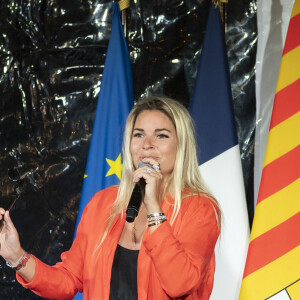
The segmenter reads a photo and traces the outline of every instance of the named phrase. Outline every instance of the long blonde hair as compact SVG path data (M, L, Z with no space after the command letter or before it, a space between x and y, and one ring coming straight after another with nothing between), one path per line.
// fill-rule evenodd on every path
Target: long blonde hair
M174 206L170 223L172 225L178 214L180 209L184 190L188 189L190 194L206 194L218 206L217 202L211 195L208 189L202 179L199 170L197 158L196 147L195 133L193 121L188 111L182 104L175 100L166 97L156 96L151 96L140 101L134 106L127 119L123 142L123 161L122 178L120 184L117 198L115 202L110 216L108 221L106 230L98 246L100 246L106 237L113 221L119 214L123 217L123 213L126 209L128 205L134 185L132 178L134 167L131 155L130 148L131 138L136 119L141 112L148 110L156 110L165 114L172 122L176 130L177 140L177 146L176 157L173 171L167 183L164 188L163 198L168 194L174 199ZM219 211L216 211L217 221L220 217Z

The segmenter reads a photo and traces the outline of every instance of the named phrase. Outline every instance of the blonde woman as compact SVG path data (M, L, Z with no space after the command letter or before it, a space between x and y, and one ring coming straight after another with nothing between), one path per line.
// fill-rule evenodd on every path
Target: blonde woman
M220 213L217 202L206 189L200 177L196 153L196 146L192 120L187 110L179 102L163 97L151 97L138 102L132 110L128 118L124 135L122 179L120 185L108 188L97 193L90 201L84 211L77 232L77 236L70 250L61 254L62 261L53 266L48 266L32 255L25 252L21 247L16 230L9 216L9 212L0 209L0 219L4 220L0 234L0 254L17 272L17 280L25 287L45 298L56 299L72 299L77 292L82 292L85 300L146 299L150 300L171 299L209 299L212 290L215 266L214 247L219 235ZM137 216L132 223L126 222L126 211L134 186L141 180L145 181L144 197ZM141 161L144 165L139 167Z

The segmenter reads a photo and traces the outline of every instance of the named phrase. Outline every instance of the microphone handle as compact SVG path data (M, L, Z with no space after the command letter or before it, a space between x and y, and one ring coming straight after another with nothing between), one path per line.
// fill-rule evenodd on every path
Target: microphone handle
M129 204L126 211L126 221L130 223L132 223L135 219L138 214L141 204L143 197L144 199L145 187L146 183L144 178L141 178L139 182L135 184L135 186L133 190Z
M126 220L127 222L132 223L135 219L138 214L141 204L142 201L144 197L145 191L145 187L146 183L144 178L141 178L138 183L136 183L131 196L126 212ZM139 162L138 167L139 168L145 166L152 168L152 165L143 162Z

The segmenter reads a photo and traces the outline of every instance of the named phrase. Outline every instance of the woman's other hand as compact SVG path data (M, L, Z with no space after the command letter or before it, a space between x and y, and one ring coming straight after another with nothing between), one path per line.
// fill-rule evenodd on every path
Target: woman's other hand
M0 208L0 254L8 263L12 265L16 265L22 256L24 251L21 247L18 233L11 219L8 211L6 211L2 208Z

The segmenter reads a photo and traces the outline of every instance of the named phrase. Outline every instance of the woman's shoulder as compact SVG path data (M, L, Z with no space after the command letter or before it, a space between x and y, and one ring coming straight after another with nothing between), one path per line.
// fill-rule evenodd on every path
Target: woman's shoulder
M112 208L117 196L118 192L118 187L113 186L102 190L98 192L93 196L85 207L83 211L79 225L78 224L77 236L81 236L81 237L100 232L100 230L105 230L106 221L109 217ZM94 231L95 228L97 228L97 231Z
M90 200L85 209L86 210L93 210L97 209L98 210L103 208L110 209L114 203L116 199L118 192L118 186L112 186L107 188L106 188L96 193Z
M118 186L111 186L109 187L99 191L93 196L91 200L96 201L93 199L106 198L111 198L112 196L116 196L118 192Z
M194 192L196 191L185 190L183 194L182 200L181 207L184 210L192 210L197 211L205 209L207 212L207 210L211 210L215 212L219 212L219 207L216 199L211 195L205 192L199 191Z
M221 218L221 214L218 203L213 196L207 193L201 191L195 192L188 191L183 196L180 210L179 215L182 219L184 218L189 220L195 224L202 226L205 224L214 230L218 234L219 234Z
M192 191L188 189L185 189L182 194L182 202L186 201L190 202L194 202L199 204L198 202L208 203L212 202L215 203L216 201L216 199L211 195L206 192L202 191Z

